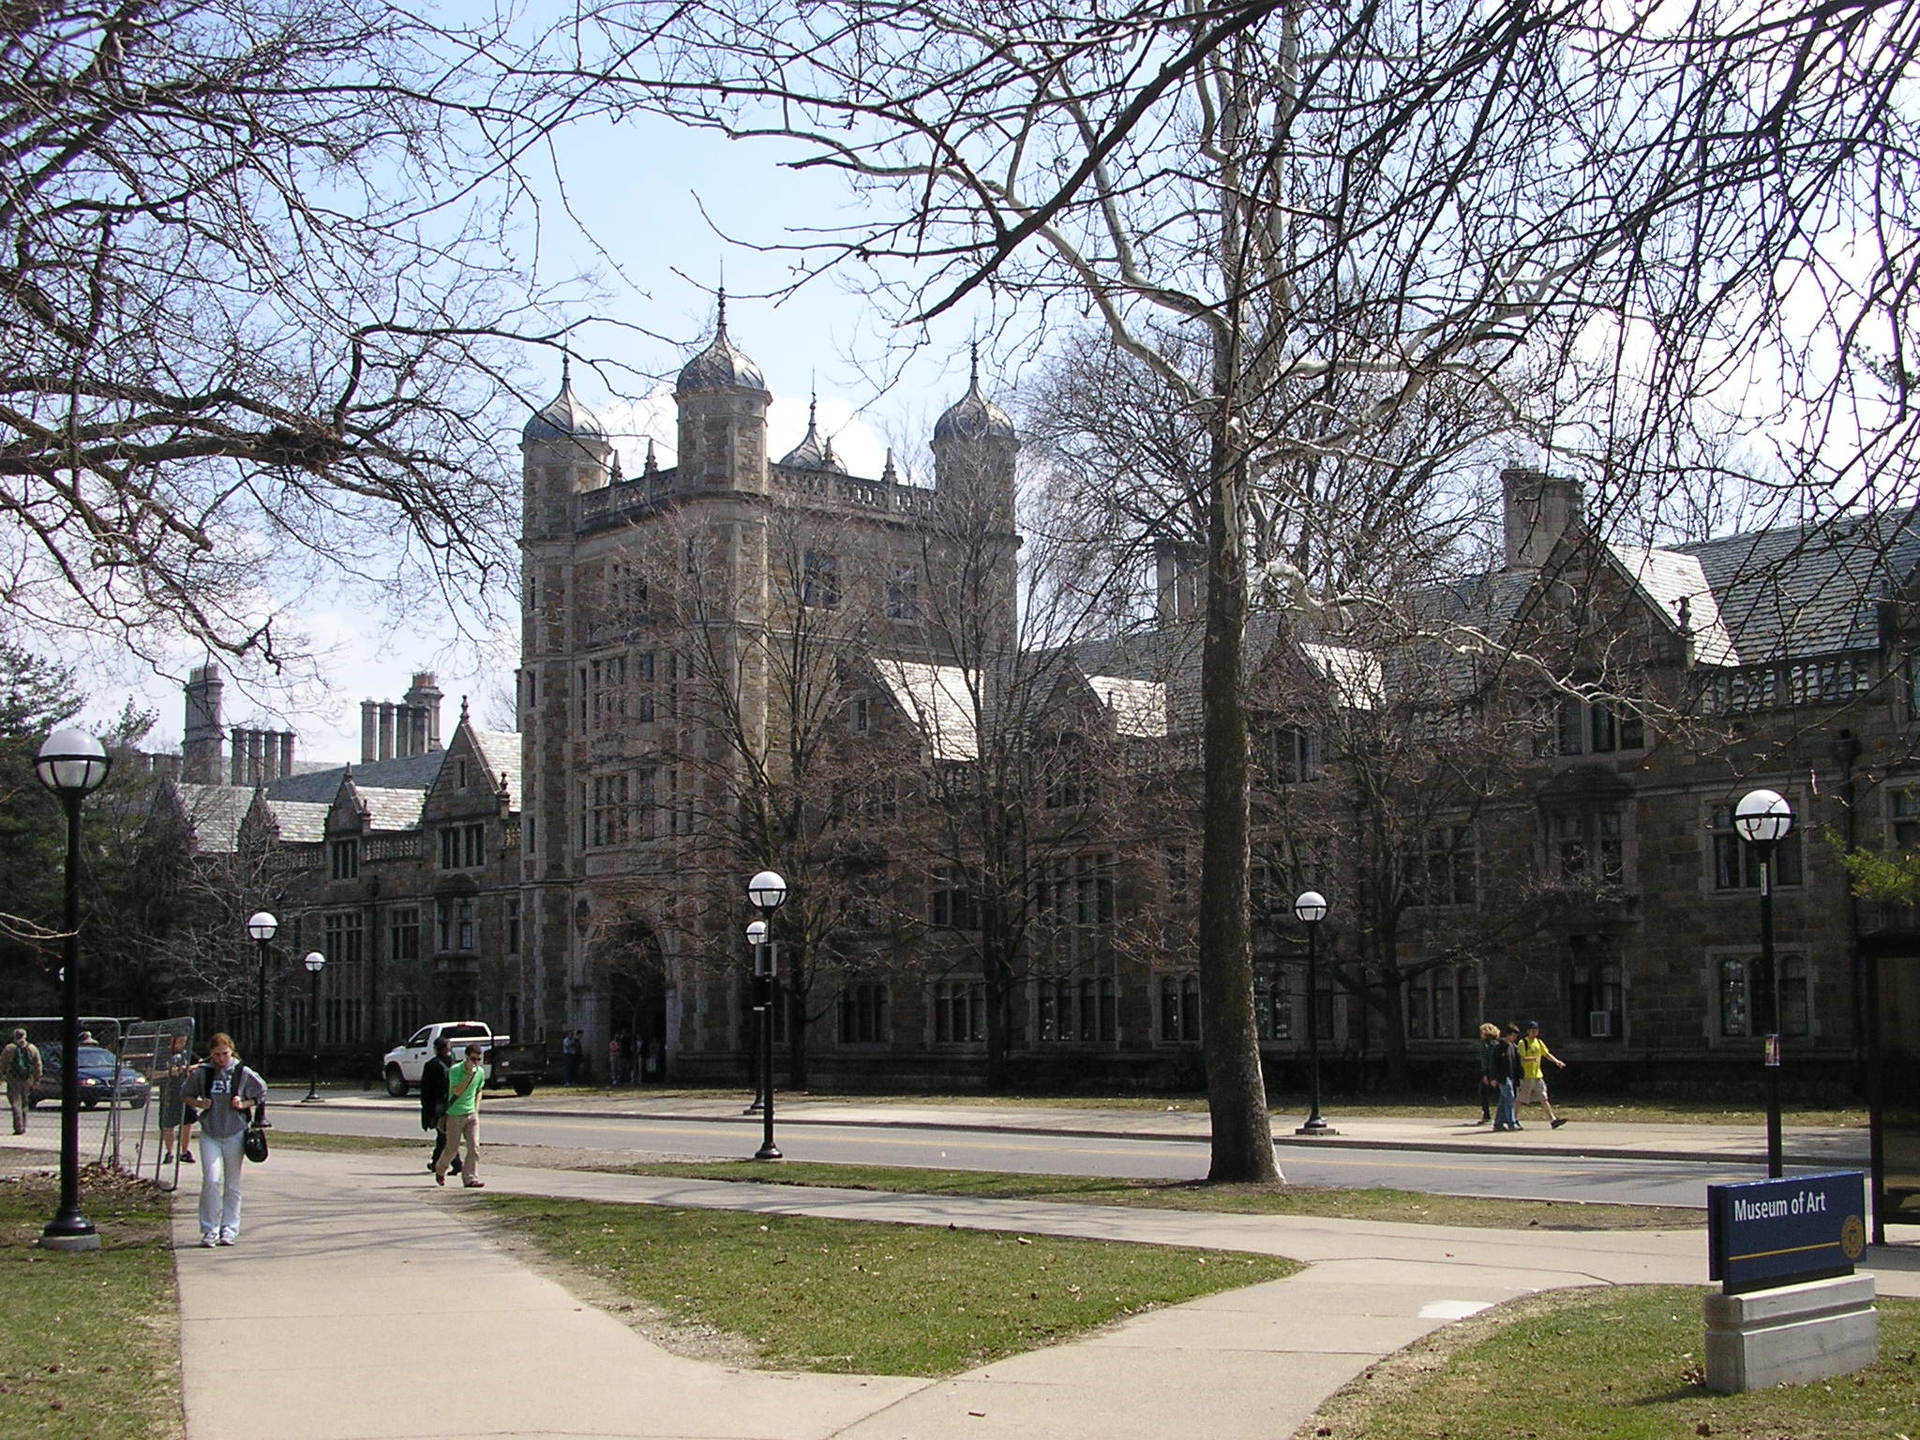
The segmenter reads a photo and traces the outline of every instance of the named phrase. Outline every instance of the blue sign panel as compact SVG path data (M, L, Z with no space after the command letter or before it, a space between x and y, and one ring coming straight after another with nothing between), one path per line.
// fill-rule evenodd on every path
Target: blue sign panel
M1866 1247L1866 1176L1861 1172L1836 1172L1794 1178L1708 1186L1709 1277L1721 1282L1725 1295L1850 1274Z

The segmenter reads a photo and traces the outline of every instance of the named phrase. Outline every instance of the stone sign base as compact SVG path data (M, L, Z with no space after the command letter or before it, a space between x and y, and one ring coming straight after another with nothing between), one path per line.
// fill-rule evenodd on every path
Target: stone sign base
M1859 1371L1877 1360L1877 1314L1872 1276L1856 1275L1783 1286L1737 1295L1710 1294L1704 1297L1706 1388L1726 1395L1757 1390L1783 1383L1802 1383Z

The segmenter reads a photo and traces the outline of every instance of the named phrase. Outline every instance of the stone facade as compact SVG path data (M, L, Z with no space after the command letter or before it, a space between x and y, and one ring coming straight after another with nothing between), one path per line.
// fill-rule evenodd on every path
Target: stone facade
M186 827L205 870L234 892L236 913L265 908L279 917L269 991L269 1066L299 1069L315 1039L328 1069L376 1075L378 1055L426 1020L472 1017L517 1034L537 1017L535 978L520 919L519 735L479 730L465 712L443 747L432 675L420 674L399 710L414 712L409 751L396 755L374 735L373 754L357 766L307 766L241 783L167 782L156 793L159 818ZM187 688L187 722L212 736L192 773L219 773L219 678L211 665L195 673ZM203 1028L239 1027L252 1037L253 986L245 983L196 1005ZM315 949L324 955L317 1038L309 1009L312 986L300 961ZM237 918L231 926L240 976L252 979L251 948L240 938Z

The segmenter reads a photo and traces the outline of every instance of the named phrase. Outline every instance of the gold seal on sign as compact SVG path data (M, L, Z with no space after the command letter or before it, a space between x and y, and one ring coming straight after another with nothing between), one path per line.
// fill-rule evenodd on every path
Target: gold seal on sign
M1866 1233L1862 1218L1857 1215L1849 1215L1843 1223L1840 1241L1842 1251L1850 1262L1858 1261L1864 1253L1866 1246Z

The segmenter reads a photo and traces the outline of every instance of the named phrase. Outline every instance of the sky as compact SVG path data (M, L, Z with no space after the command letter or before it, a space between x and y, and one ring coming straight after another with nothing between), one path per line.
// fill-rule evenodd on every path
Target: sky
M772 146L687 131L650 117L621 125L579 127L562 137L542 200L537 252L543 274L594 270L604 297L571 313L581 323L574 391L606 424L628 474L638 472L651 437L661 465L673 464L672 377L712 333L715 289L725 283L730 337L760 365L773 396L768 453L777 458L803 438L813 395L821 430L853 473L878 476L890 444L905 478L931 474L926 444L935 418L967 388L972 316L951 316L908 358L873 306L828 275L777 301L792 277L788 261L727 237L764 243L783 228L835 223L847 201L835 183L781 169ZM464 696L482 728L509 729L519 633L511 595L497 596L495 618L450 602L443 615L416 608L401 620L369 607L365 595L316 591L280 597L316 647L318 679L260 674L226 662L225 725L297 731L300 760L357 761L362 700L399 700L416 671L433 671L443 694L442 736L451 734ZM182 646L165 656L165 675L125 655L103 650L72 657L90 701L82 721L103 726L130 700L159 714L146 748L177 751L182 723L181 681L206 656ZM542 354L528 383L542 403L559 389L558 365ZM1012 378L983 373L984 388L1005 403ZM510 416L512 442L526 416Z

